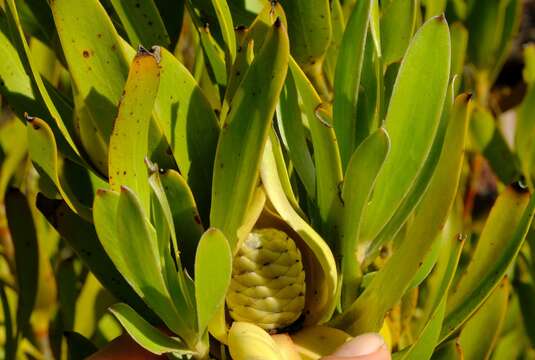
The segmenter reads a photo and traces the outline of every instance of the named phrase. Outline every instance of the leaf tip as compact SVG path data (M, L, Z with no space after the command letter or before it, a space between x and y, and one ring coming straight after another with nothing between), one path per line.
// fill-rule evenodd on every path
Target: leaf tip
M96 196L104 196L106 194L106 190L101 188L100 188L96 190Z
M442 23L446 23L446 19L444 13L441 14L434 17L434 18L437 22Z
M159 171L158 165L150 160L148 157L145 157L144 160L145 164L147 167L149 176L150 176Z
M526 182L524 177L523 176L518 180L513 182L510 186L514 192L518 193L519 194L524 194L529 193L529 189Z
M161 58L161 48L158 46L152 46L150 50L146 49L143 45L139 44L137 52L136 57L149 56L153 56L156 61L159 65Z

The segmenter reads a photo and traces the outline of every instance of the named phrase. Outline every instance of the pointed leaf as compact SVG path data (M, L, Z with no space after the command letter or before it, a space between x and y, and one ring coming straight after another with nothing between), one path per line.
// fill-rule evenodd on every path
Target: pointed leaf
M361 262L357 255L360 226L362 214L372 190L377 176L388 154L390 144L388 136L385 130L381 128L364 140L355 151L349 162L342 190L342 198L344 202L343 216L341 220L341 242L342 246L341 253L341 269L343 282L342 287L342 308L349 306L357 296L361 274L360 266Z
M124 303L119 303L112 306L110 310L132 338L141 346L154 354L161 355L167 353L172 353L178 356L190 355L195 352L190 350L180 339L166 335L139 316L134 310Z
M8 0L6 3L7 22L12 36L12 40L19 54L20 59L24 66L25 71L30 77L35 98L40 103L39 110L35 115L39 115L46 119L51 119L48 124L52 130L58 142L58 146L61 152L70 159L79 163L83 163L75 143L75 128L70 119L62 119L44 84L43 80L31 58L31 53L26 39L26 35L22 28L15 0Z
M48 199L42 195L38 195L37 200L37 207L45 216L67 243L81 259L84 264L89 268L102 285L112 293L114 297L122 301L126 301L140 313L154 322L157 318L136 293L115 267L98 239L94 226L78 217L63 201L53 200Z
M180 256L183 263L190 273L194 274L194 264L197 245L204 231L193 195L184 178L177 172L172 169L161 174L161 181L167 198L169 203L177 239L177 247L181 252Z
M459 261L464 241L463 237L455 236L447 239L448 242L443 249L437 271L439 277L436 291L438 295L430 306L431 312L425 320L425 326L418 332L416 341L408 348L404 349L403 353L397 356L394 354L393 358L396 360L421 360L430 359L439 339L440 332L445 313L446 303L446 297L443 295L446 294L452 283Z
M212 0L212 4L214 8L221 30L222 35L226 45L229 61L230 65L233 63L236 56L236 40L234 32L234 27L232 18L230 10L226 0Z
M222 231L228 239L232 249L236 251L237 239L237 231L243 222L246 211L256 185L261 156L275 110L275 107L285 79L288 65L289 47L287 34L280 20L277 20L268 34L261 49L254 59L233 99L230 112L225 120L218 144L214 168L210 224Z
M212 173L219 131L218 121L210 104L189 72L177 59L173 54L162 48L160 61L161 73L158 93L155 103L155 118L172 150L174 157L182 175L188 182L198 203L203 220L208 222L212 181Z
M507 278L504 278L498 287L496 287L490 296L464 326L459 337L459 342L463 350L464 354L466 360L487 359L489 358L497 341L501 334L501 329L505 319L507 309L510 287Z
M430 150L439 122L446 94L450 70L450 42L448 26L443 16L429 20L422 26L413 39L401 64L396 81L385 121L385 127L392 141L392 150L378 178L374 194L365 215L362 232L365 239L373 239L391 217L418 174Z
M371 10L373 0L363 0L356 3L348 20L342 40L336 65L334 84L333 117L334 128L337 136L343 167L345 169L356 147L357 131L357 122L362 120L356 118L361 72L364 58L366 37Z
M383 60L385 67L393 63L401 60L410 42L415 26L416 20L417 0L392 0L389 4L382 9L381 26L381 44ZM439 12L433 15L440 15ZM436 3L437 0L431 1Z
M54 135L52 131L45 121L39 118L26 116L26 120L28 121L27 132L29 152L34 165L43 177L50 183L57 188L62 197L73 211L86 220L90 221L91 217L91 212L88 206L82 204L73 191L64 177L63 168L67 160L61 158L57 151L56 142Z
M328 105L324 104L312 85L295 61L291 58L290 63L291 73L302 102L301 107L309 126L313 148L316 173L316 201L319 209L320 225L319 230L329 243L336 241L337 237L336 224L342 204L339 195L339 186L343 179L342 166L335 133L333 127Z
M123 186L129 186L139 197L144 211L148 213L150 195L148 181L147 169L144 160L148 154L148 138L151 115L158 89L160 76L159 63L159 48L155 48L153 54L141 48L133 61L125 87L114 126L110 145L108 165L109 180L111 189L117 191Z
M123 52L119 36L105 10L97 0L79 0L76 7L72 7L72 3L68 0L59 0L51 2L51 6L58 34L73 83L89 116L87 120L96 128L106 144L108 143L113 129L113 123L116 112L116 107L119 102L128 70L127 58Z
M288 33L290 37L291 52L296 61L306 69L321 66L323 61L323 57L330 43L332 29L329 2L328 0L314 0L304 1L282 0L281 3L288 19Z
M464 142L467 129L469 96L464 94L458 97L455 105L454 114L446 135L445 142L437 167L427 191L415 214L414 220L409 226L401 243L382 269L375 275L368 286L347 311L334 321L334 325L341 326L351 334L356 334L369 331L379 331L386 312L399 301L419 268L421 262L432 245L431 239L435 239L445 221L454 201L460 177L464 152ZM385 289L385 283L391 284ZM378 191L377 186L374 191Z
M283 135L283 138L288 149L288 156L294 166L297 173L306 190L309 197L314 199L316 195L315 185L315 166L307 144L306 131L303 122L301 110L299 106L297 90L291 72L287 76L279 101L277 116L279 123L279 129Z
M506 188L496 201L490 213L472 256L471 260L458 284L449 296L446 315L440 339L446 338L463 324L478 308L502 279L510 264L515 258L523 242L535 212L535 197L517 183Z

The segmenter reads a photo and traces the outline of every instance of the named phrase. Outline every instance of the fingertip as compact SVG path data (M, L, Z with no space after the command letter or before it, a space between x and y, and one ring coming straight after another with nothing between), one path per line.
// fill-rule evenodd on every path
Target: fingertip
M340 347L333 355L343 357L347 357L352 356L352 357L372 354L376 352L382 348L386 344L382 336L376 333L367 333L358 336L347 342Z
M347 342L331 355L323 358L322 360L391 360L391 354L382 336L375 333L368 333L359 336Z

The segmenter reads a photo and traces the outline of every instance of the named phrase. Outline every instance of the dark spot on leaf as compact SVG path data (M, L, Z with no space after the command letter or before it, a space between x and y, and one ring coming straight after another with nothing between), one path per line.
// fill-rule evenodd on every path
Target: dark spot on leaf
M84 50L83 52L83 56L86 58L90 57L90 51L88 50Z
M201 220L198 214L197 213L194 217L195 222L200 225L201 224Z

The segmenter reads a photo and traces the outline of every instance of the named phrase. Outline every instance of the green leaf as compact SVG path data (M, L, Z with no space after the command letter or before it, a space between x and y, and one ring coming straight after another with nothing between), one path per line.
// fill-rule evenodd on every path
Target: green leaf
M414 30L416 25L417 0L392 0L387 6L382 8L382 14L380 22L381 26L381 45L383 61L385 68L392 63L400 61L408 47ZM441 13L437 13L433 15L438 15ZM431 1L436 3L437 0Z
M58 146L60 150L65 156L74 161L80 163L84 163L80 158L80 154L75 144L76 133L74 125L69 119L62 119L45 86L43 80L31 58L31 53L26 39L26 35L22 29L15 0L7 0L6 6L8 29L12 35L12 40L18 52L26 73L30 76L34 96L41 105L39 107L40 111L35 114L47 119L52 119L48 124L52 130L58 142ZM36 109L33 105L29 110ZM24 97L28 94L24 92Z
M305 1L283 0L281 2L288 20L288 33L290 37L291 52L296 61L306 69L317 67L321 67L323 61L323 57L330 43L332 30L330 9L328 0L313 0Z
M140 202L134 193L126 187L122 187L117 207L117 236L126 266L131 274L130 280L136 284L147 303L174 332L182 336L188 336L191 329L186 322L192 318L185 312L183 316L178 315L166 286L164 274L164 266L158 253L158 246L155 232L143 211ZM178 309L186 312L189 309ZM122 240L129 238L129 242Z
M343 176L340 154L338 149L336 137L329 114L328 104L324 104L306 76L293 59L290 59L290 70L301 100L302 111L309 126L313 149L316 172L316 202L319 209L320 224L318 228L329 243L333 243L337 237L336 224L342 206L339 195L339 186L342 182Z
M141 45L148 47L156 45L168 48L170 45L170 40L162 19L159 14L157 6L153 0L138 0L134 1L126 0L111 0L114 9L122 23L132 46L136 48Z
M75 313L73 330L87 337L92 337L97 329L98 322L104 314L109 306L116 302L116 299L110 296L106 296L105 291L100 283L93 274L89 273L83 282L77 297L75 307Z
M431 247L432 243L431 239L435 239L442 227L452 206L456 194L461 172L464 152L464 144L469 114L468 108L470 96L465 94L459 96L456 101L453 118L449 125L441 155L427 191L415 212L414 219L407 229L399 246L381 270L377 273L361 295L339 318L334 320L334 326L340 326L351 334L379 330L386 312L399 301L417 272L421 262ZM377 186L374 191L378 191Z
M339 51L343 36L345 27L345 20L340 0L333 0L331 3L331 12L332 34L331 42L327 50L324 63L325 75L331 85L334 81L334 77L337 59L339 55Z
M326 322L332 315L335 309L337 301L337 286L338 278L336 265L334 257L328 245L307 222L300 217L286 197L278 173L271 143L269 140L264 150L261 168L261 179L268 197L277 213L291 229L299 235L313 255L310 259L312 263L308 275L306 297L305 308L309 310L305 319L305 324L316 324Z
M194 262L197 245L204 231L193 195L184 178L178 172L170 170L160 175L160 177L171 211L178 244L178 248L181 252L180 258L190 273L194 274Z
M314 199L316 195L315 170L314 162L308 148L306 130L303 122L301 110L298 101L298 95L293 76L290 71L287 76L283 89L280 96L277 112L277 119L279 123L279 129L288 151L287 152L289 158L294 166L297 173L310 198Z
M221 30L222 35L226 45L228 57L228 63L231 64L233 63L236 56L236 40L234 32L234 27L232 18L230 10L226 0L212 0L212 4L214 8Z
M345 169L356 147L357 131L358 127L357 122L361 120L356 118L357 112L357 106L361 73L365 49L366 38L372 3L375 0L363 0L357 2L350 16L342 39L338 56L334 78L333 122L339 146L343 169Z
M417 178L404 198L394 214L372 242L367 251L367 257L371 260L375 254L385 242L391 240L407 220L424 195L428 187L435 170L441 154L447 129L450 122L451 112L454 101L454 95L456 84L455 77L451 82L449 87L444 105L440 122L430 151Z
M393 354L392 359L395 360L427 360L431 358L439 336L440 334L440 330L444 316L445 308L445 298L440 304L427 325L415 343L401 353L397 354Z
M210 321L224 303L227 290L230 283L232 271L232 253L227 240L222 232L214 228L210 228L202 236L197 249L195 260L195 297L197 305L198 321L198 325L199 333L204 333Z
M459 342L463 350L464 355L466 360L477 359L488 359L497 341L501 334L501 329L505 318L508 302L510 287L507 278L504 278L473 316L466 323L461 331L459 338Z
M15 253L15 262L17 266L18 303L17 306L17 334L21 334L29 323L31 314L36 304L38 290L39 274L39 246L36 227L33 215L27 199L20 191L13 189L7 193L5 200L6 215L9 228L13 241Z
M390 146L388 135L385 130L381 128L371 135L361 143L352 156L347 169L342 190L342 197L344 204L343 216L341 220L341 265L342 279L343 279L341 300L343 309L349 306L356 298L362 274L360 269L361 259L357 256L361 217L373 188L377 176L388 154Z
M148 138L151 115L158 90L160 76L159 63L159 48L155 48L154 53L149 52L141 48L133 61L116 118L110 143L108 166L110 188L115 191L119 191L123 185L130 187L137 195L145 212L148 213L150 197L147 170L144 160L148 154Z
M445 339L463 324L478 308L502 279L510 264L515 258L522 244L535 212L535 198L517 183L506 188L496 201L489 215L469 264L466 269L458 284L449 296L446 315L440 339Z
M523 77L526 83L531 86L535 81L535 44L527 44L524 48L524 61L525 65L523 71Z
M435 360L464 360L464 355L461 347L457 339L448 342L439 347L433 354L432 359Z
M223 86L227 84L227 73L225 61L225 54L214 37L213 37L208 24L201 24L199 18L195 23L197 27L204 56L207 61L206 66L210 66L204 70L208 70L211 78L218 84Z
M392 216L419 173L430 151L439 123L448 85L450 69L450 42L448 26L443 17L437 17L430 20L423 25L414 37L401 64L393 91L385 121L385 127L391 139L392 145L391 152L378 178L374 194L365 214L362 231L364 239L368 241L374 238Z
M0 11L0 55L3 60L0 64L0 90L2 95L9 103L18 116L22 118L25 111L29 111L35 114L41 113L42 115L46 114L46 109L43 109L43 105L36 99L31 79L26 72L25 67L19 56L17 49L11 41L7 15L1 8Z
M380 93L383 91L380 83L384 81L383 70L382 72L381 61L377 54L375 46L370 33L368 33L368 37L366 41L363 65L361 73L361 79L359 87L359 95L360 100L357 104L357 112L355 116L358 120L356 123L356 139L355 146L357 146L379 126L379 121L380 101L384 96Z
M535 330L531 325L535 317L535 309L534 305L532 301L535 295L535 289L532 284L524 281L516 281L514 284L514 292L516 293L521 313L522 323L524 324L523 329L529 339L530 344L535 343ZM528 240L531 234L531 238L533 236L531 229L528 235ZM505 332L505 328L506 324L502 325L503 329L502 332ZM515 305L512 303L511 307Z
M69 360L81 360L85 359L94 353L98 351L98 348L88 339L82 335L76 332L72 331L68 331L64 333L67 344Z
M154 230L148 221L136 197L131 190L123 187L120 195L111 191L100 190L95 198L94 208L94 223L100 241L116 267L132 287L165 323L169 328L189 342L193 339L192 326L186 322L191 312L184 312L181 317L177 314L174 304L166 288L159 256L156 235Z
M158 246L158 253L163 269L163 275L168 290L176 308L181 312L190 311L195 308L193 291L189 291L189 285L193 286L192 281L184 272L181 260L180 251L178 247L171 207L165 194L164 188L160 180L158 169L154 165L149 163L149 169L152 173L149 178L149 181L152 192L151 220L155 227ZM194 317L192 312L188 317Z
M207 222L209 214L212 182L212 173L219 130L217 118L208 101L194 79L186 68L167 50L162 48L160 64L160 84L155 104L155 118L172 150L174 157L182 175L186 178L198 202L203 220Z
M307 217L301 209L299 203L293 190L290 178L288 171L288 166L286 162L284 154L281 147L279 139L277 136L275 129L272 128L269 135L269 138L272 145L273 154L274 156L280 180L284 191L288 199L294 208L302 217Z
M528 184L533 184L533 179L535 179L535 170L534 166L535 162L535 138L533 134L535 130L535 121L533 121L532 115L535 110L535 86L531 85L528 90L517 113L517 123L515 135L515 139L516 151L520 160L522 171L528 182Z
M68 160L63 158L58 154L54 135L51 129L46 122L39 118L26 116L28 123L27 127L28 147L30 156L34 165L41 175L45 177L47 181L55 186L65 201L74 212L86 220L90 221L91 217L91 212L88 206L83 205L78 197L70 186L65 176L64 167Z
M128 71L128 64L126 55L122 50L121 40L105 10L97 0L81 0L74 9L69 0L58 0L51 3L54 19L73 84L80 99L80 106L76 111L86 111L89 117L80 119L80 121L88 121L87 127L92 126L97 129L105 144L109 143L117 110L116 108L121 96Z
M2 160L0 166L0 203L3 203L4 196L9 183L12 177L18 169L24 159L27 155L27 138L25 134L26 129L18 119L14 118L4 123L0 131L0 144L5 157Z
M212 197L212 204L210 216L210 224L223 232L231 245L234 252L237 244L237 231L244 219L247 208L257 182L261 155L266 141L275 109L286 75L288 63L289 47L286 31L278 19L268 34L261 49L255 57L231 103L231 110L225 120L219 139L214 167Z
M436 297L426 300L430 302L428 306L430 313L424 315L424 325L422 329L416 333L418 337L414 343L399 356L394 356L394 359L400 359L407 360L412 359L416 360L425 359L430 359L439 339L440 332L445 313L446 303L446 294L452 283L459 261L464 242L464 238L459 236L451 236L445 240L448 242L442 246L440 258L436 270L436 278L437 282L434 289ZM451 235L448 231L445 232Z
M109 308L110 310L132 338L140 345L147 350L154 354L160 355L170 353L178 356L191 355L195 352L190 350L181 340L175 337L171 337L166 335L139 316L134 310L124 303L118 303Z
M127 301L137 312L141 313L148 319L154 322L157 318L136 293L119 272L104 249L97 236L97 234L93 225L83 220L73 212L72 212L64 201L55 200L51 200L39 194L37 200L37 207L54 227L60 235L81 259L84 264L89 268L102 285L118 299L122 301Z

